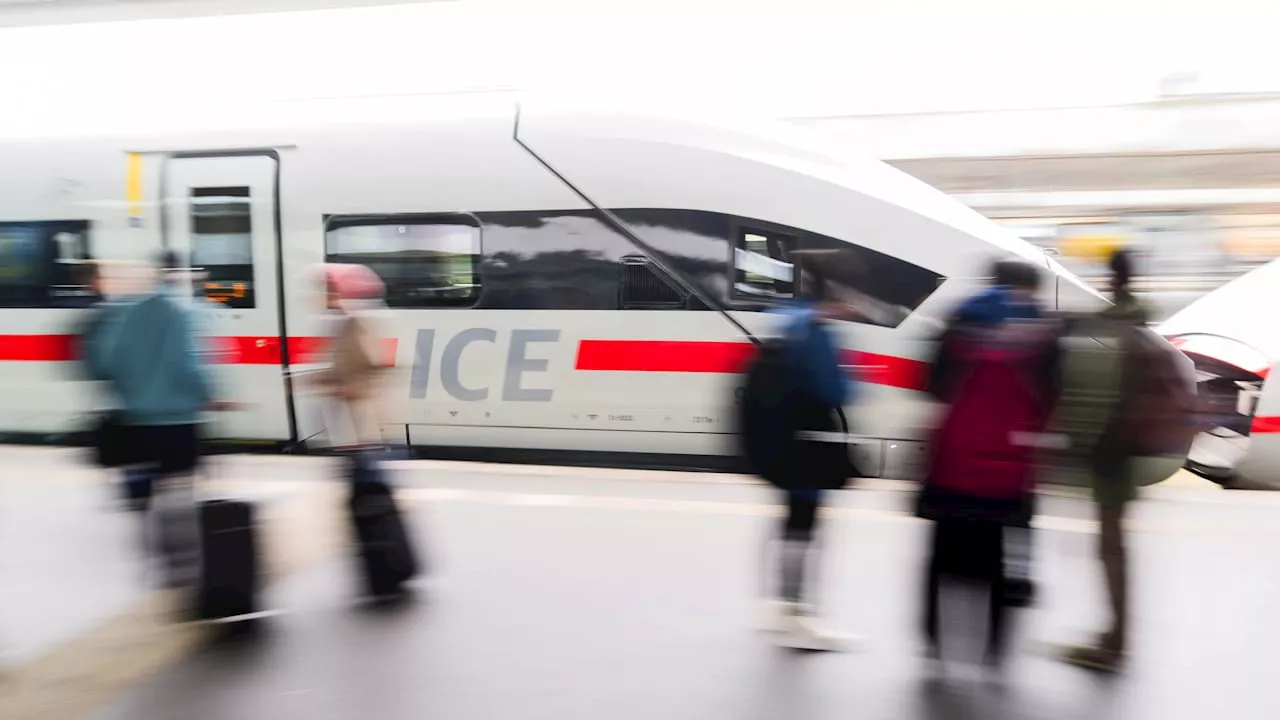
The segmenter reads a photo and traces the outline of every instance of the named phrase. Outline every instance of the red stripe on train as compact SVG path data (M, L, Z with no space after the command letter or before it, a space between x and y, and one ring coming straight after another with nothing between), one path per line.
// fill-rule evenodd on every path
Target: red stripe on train
M77 359L74 335L29 335L0 335L0 361L23 362L68 362ZM282 365L281 338L274 336L226 336L212 339L216 346L213 362L220 364L263 365ZM318 361L325 350L328 340L323 337L291 337L289 341L289 358L291 365ZM383 340L389 362L394 365L398 343L397 338Z
M579 343L575 370L591 371L710 373L729 374L741 372L752 355L753 347L750 343L735 342L637 340L584 340ZM873 353L843 351L844 361L858 367L858 377L865 382L910 390L923 390L927 387L928 364L921 361ZM37 362L67 362L75 359L75 337L70 335L0 335L0 361ZM217 351L213 361L219 364L278 366L282 364L281 340L274 336L227 336L216 339ZM294 364L316 362L327 346L327 337L289 337L289 363ZM394 337L383 341L388 362L395 364L398 341Z
M917 360L867 352L851 351L844 351L845 362L856 366L856 376L864 382L897 388L918 391L927 391L930 368L930 363Z
M278 337L224 337L218 339L222 346L214 361L220 364L274 365L281 365L281 343ZM319 362L327 348L328 338L299 336L288 338L288 351L290 364L301 364ZM381 341L385 355L383 360L391 366L395 365L398 346L398 338L386 338Z
M753 347L750 343L734 342L632 340L582 340L579 344L575 369L591 371L714 373L739 373L752 355Z
M76 358L75 336L69 335L0 335L0 361L35 362L63 362L72 360Z
M1251 430L1251 434L1261 434L1280 433L1280 417L1274 416L1255 416L1252 421Z
M715 373L730 374L742 371L754 350L750 343L731 342L633 340L582 340L574 369L589 371ZM921 361L867 352L843 351L844 362L857 366L858 378L869 383L911 390L926 390L929 364Z

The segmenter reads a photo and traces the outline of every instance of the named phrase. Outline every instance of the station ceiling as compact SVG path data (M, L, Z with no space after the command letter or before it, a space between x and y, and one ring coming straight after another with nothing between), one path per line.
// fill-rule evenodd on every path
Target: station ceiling
M0 27L50 25L147 19L193 17L233 14L258 13L418 3L460 2L464 0L0 0Z
M1212 151L1214 152L1099 154L1048 156L948 158L905 159L890 162L895 166L924 181L949 193L1029 192L1104 190L1180 190L1242 188L1280 188L1280 150Z

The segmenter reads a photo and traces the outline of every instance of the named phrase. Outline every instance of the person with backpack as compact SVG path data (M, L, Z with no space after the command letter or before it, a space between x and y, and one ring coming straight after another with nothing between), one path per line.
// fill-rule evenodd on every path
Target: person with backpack
M1086 386L1071 394L1085 397L1075 405L1095 407L1095 416L1089 424L1074 422L1076 454L1084 458L1099 519L1099 555L1103 568L1111 615L1111 626L1092 643L1068 648L1063 659L1070 664L1110 673L1118 669L1127 650L1129 619L1128 554L1122 531L1129 503L1138 497L1133 465L1142 457L1185 454L1195 434L1194 417L1195 390L1188 359L1145 328L1151 313L1130 289L1135 267L1132 252L1121 249L1110 258L1113 304L1093 319L1095 334L1114 348L1109 364L1095 359L1090 376L1072 384Z
M842 645L842 638L819 627L808 592L807 570L814 561L817 523L826 492L843 487L856 471L850 459L846 442L808 435L848 431L842 409L854 396L855 384L841 362L832 323L855 318L853 308L835 298L824 275L813 265L800 271L802 295L794 304L771 311L784 317L781 337L764 345L747 379L742 399L742 439L749 464L757 474L782 490L786 508L779 535L770 540L778 551L779 599L770 603L770 628L782 633L787 646L816 650L838 650Z
M994 284L963 303L942 334L930 379L930 392L946 406L930 444L930 465L917 499L916 515L934 522L926 570L923 628L930 657L941 661L940 596L950 578L967 578L986 586L989 596L986 663L998 667L1005 656L1006 623L1005 528L1027 528L1033 512L1037 449L1058 393L1057 324L1048 320L1034 299L1040 280L1037 268L1021 261L1005 260L996 264Z

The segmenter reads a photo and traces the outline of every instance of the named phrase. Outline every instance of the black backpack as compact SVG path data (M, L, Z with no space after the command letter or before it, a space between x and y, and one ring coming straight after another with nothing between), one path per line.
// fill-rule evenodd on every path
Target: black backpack
M789 439L795 434L793 406L796 394L794 375L787 356L788 344L781 338L770 338L764 340L749 363L738 391L738 436L743 456L751 472L776 484L785 467Z
M807 393L797 381L797 371L788 358L791 340L787 338L768 338L763 340L748 365L737 391L737 415L740 450L749 470L777 487L790 490L813 489L835 489L844 486L850 478L861 474L851 459L847 442L816 441L802 437L804 431L848 433L848 425L842 408L828 406Z

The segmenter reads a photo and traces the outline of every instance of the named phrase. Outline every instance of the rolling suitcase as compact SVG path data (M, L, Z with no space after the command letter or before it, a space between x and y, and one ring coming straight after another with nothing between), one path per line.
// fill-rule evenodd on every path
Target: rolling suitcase
M195 612L198 617L205 620L224 619L256 613L259 584L258 550L254 506L246 501L219 499L199 502L198 506L201 546L201 571L196 590Z
M162 585L190 593L189 615L202 620L218 620L256 613L259 584L258 550L253 504L237 500L198 500L192 475L159 479L149 514L151 543L159 565Z
M420 567L414 545L389 485L383 477L376 459L367 453L355 453L350 458L350 483L349 512L358 545L358 554L364 577L367 593L374 598L384 598L403 594L405 582L418 575Z

